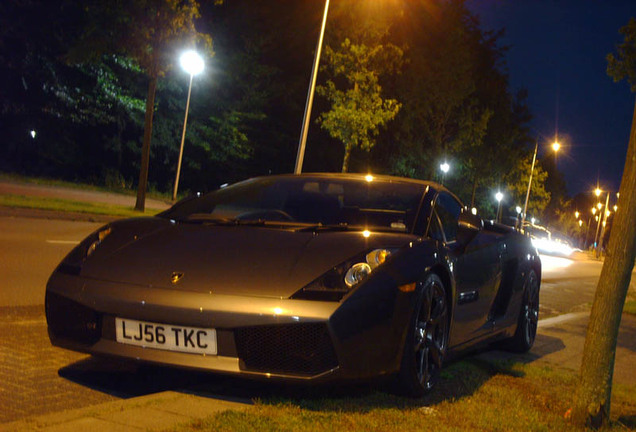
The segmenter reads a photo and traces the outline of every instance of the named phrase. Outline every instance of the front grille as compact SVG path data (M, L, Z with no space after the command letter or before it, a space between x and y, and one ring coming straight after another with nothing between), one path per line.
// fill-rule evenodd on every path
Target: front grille
M242 369L253 371L299 375L315 375L335 368L338 364L326 324L322 323L300 323L296 324L271 325L247 327L235 329L235 339L239 357L243 362Z
M46 314L49 331L54 336L61 339L65 339L87 345L92 345L99 340L101 333L101 318L99 314L93 310L67 298L51 292L47 292L45 302Z

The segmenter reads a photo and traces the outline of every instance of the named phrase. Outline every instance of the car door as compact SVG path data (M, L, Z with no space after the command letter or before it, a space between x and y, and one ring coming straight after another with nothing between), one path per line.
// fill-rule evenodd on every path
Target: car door
M433 211L433 218L439 224L445 247L448 249L449 265L453 273L456 284L456 303L454 307L454 318L451 324L451 345L457 345L485 335L492 331L489 315L501 277L501 268L497 240L484 230L479 231L465 244L460 243L457 239L459 215L462 211L463 206L455 197L445 192L440 192L436 198Z

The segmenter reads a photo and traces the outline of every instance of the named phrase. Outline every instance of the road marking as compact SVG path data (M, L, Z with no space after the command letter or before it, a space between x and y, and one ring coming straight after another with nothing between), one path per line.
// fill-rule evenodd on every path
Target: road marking
M73 245L81 243L79 242L81 241L71 240L48 240L47 238L46 243L55 244L71 244Z
M553 326L559 324L563 322L572 320L577 319L581 317L588 316L590 312L578 312L574 313L570 313L550 318L539 320L539 328L544 328Z

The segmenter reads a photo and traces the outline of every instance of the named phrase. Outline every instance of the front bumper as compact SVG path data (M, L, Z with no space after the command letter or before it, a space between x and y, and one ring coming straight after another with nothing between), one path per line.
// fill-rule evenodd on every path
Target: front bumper
M50 339L53 345L68 349L97 355L114 356L167 365L258 377L298 380L322 380L334 378L364 378L394 372L398 366L403 327L398 314L397 323L394 317L395 300L379 302L391 311L376 306L369 310L369 304L378 304L373 301L330 302L222 295L155 288L102 281L55 272L47 284L46 311ZM184 326L216 328L218 355L192 354L134 346L118 343L115 336L115 317Z

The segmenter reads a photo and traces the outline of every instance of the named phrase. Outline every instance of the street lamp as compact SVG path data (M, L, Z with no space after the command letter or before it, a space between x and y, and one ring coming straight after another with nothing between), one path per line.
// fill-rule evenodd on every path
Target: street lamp
M561 147L560 143L556 140L555 141L552 145L552 148L554 152L555 156L555 170L557 166L557 154Z
M523 210L523 214L521 224L521 229L523 231L527 213L528 202L531 189L532 180L534 167L535 166L536 158L538 150L538 139L537 139L534 150L532 162L527 191L525 202Z
M596 253L597 259L602 251L604 234L605 233L605 229L607 222L607 220L610 214L609 207L609 199L610 193L608 190L607 194L606 201L604 208L605 208L605 212L603 213L601 235L599 241L599 246L596 252Z
M303 121L294 173L299 175L302 171L302 167L303 163L310 118L314 95L317 76L323 41L327 19L329 6L329 0L326 0L321 28L317 45L308 92L305 109L305 113Z
M450 168L450 164L449 166L448 162L444 161L444 162L440 164L440 169L442 172L442 185L443 185L445 178L445 176L448 172Z
M495 195L495 197L498 202L497 219L496 217L497 222L500 222L501 203L501 202L504 196L502 192L500 191L498 191Z
M175 201L177 196L178 187L183 153L187 122L192 84L193 76L202 72L204 68L204 61L195 51L189 50L182 54L180 58L180 64L183 69L190 74L187 100L184 121L179 155L172 200Z

